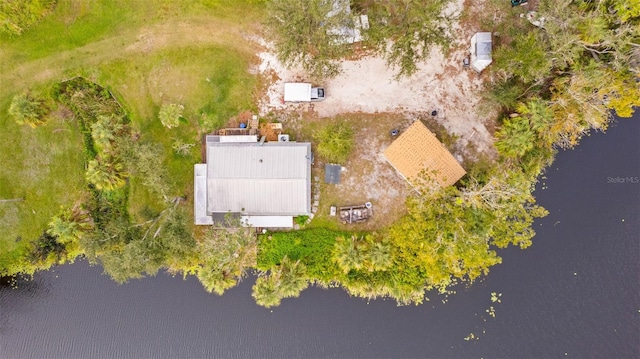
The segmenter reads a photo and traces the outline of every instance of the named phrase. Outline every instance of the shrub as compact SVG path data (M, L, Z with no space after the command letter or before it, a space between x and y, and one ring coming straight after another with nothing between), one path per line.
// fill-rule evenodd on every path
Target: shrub
M314 135L314 139L318 142L317 149L318 154L328 162L343 163L347 160L354 146L354 130L347 122L339 122L325 127Z
M26 124L33 128L34 128L45 123L46 119L45 117L48 111L47 107L42 99L36 98L26 93L22 93L13 97L8 112L18 124L22 125Z
M184 106L177 104L170 103L172 104L166 104L161 107L159 114L159 118L164 127L169 128L177 127L179 124L182 117L182 111L184 110Z
M182 156L187 156L191 153L191 149L196 146L195 145L194 143L186 143L180 139L177 139L173 141L172 147L175 153Z
M294 222L301 227L305 226L306 225L308 220L309 220L309 216L305 215L300 215L302 216L298 216L294 217Z
M258 249L257 268L261 270L267 270L272 268L273 266L280 265L282 260L285 256L294 261L300 260L306 267L308 276L311 278L328 281L336 280L342 273L335 263L332 262L331 258L336 238L340 237L351 236L352 232L337 231L321 228L315 228L288 232L275 232L268 235L260 235L259 240Z
M111 159L103 160L97 159L89 160L85 176L88 182L96 187L96 189L109 191L123 187L126 183L127 174L124 173L122 164Z
M8 33L12 35L21 35L27 29L48 14L53 7L56 1L52 0L5 0L0 2L0 31Z

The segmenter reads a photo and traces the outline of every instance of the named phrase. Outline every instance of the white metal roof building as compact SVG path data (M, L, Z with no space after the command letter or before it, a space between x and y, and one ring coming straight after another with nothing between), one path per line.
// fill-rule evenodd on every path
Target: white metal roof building
M311 212L311 143L283 142L229 142L223 141L215 142L207 137L206 150L206 176L203 176L203 164L197 164L195 168L195 214L196 224L210 224L208 219L214 214L234 213L242 215L245 222L262 227L289 227L293 225L292 216L307 215Z

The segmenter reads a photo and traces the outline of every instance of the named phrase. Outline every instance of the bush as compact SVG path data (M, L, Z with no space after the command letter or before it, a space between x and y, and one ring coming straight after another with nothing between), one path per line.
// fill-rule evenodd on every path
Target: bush
M298 216L294 217L294 222L301 227L304 227L309 219L309 216L305 215L300 215L302 216Z
M164 127L169 128L177 127L180 123L182 116L182 111L184 110L184 106L177 104L166 104L161 107L159 114L159 118Z
M328 162L341 163L346 162L354 146L354 130L347 122L339 122L325 127L314 135L314 139L318 142L317 149L318 154Z
M172 147L175 153L181 156L187 156L191 153L191 149L196 146L195 145L194 143L186 143L180 139L175 139L172 145Z
M12 35L21 35L27 29L48 14L55 4L56 0L5 0L0 2L0 31L8 33Z
M13 97L8 112L18 124L22 125L26 124L33 128L43 124L46 122L46 116L48 109L43 100L32 96L27 93L23 93Z
M275 266L280 265L285 256L294 261L301 260L299 261L306 266L308 278L323 280L328 282L336 279L340 277L341 271L331 259L336 238L341 237L350 237L352 232L336 231L320 228L316 229L309 229L287 232L277 232L266 235L261 235L259 239L258 248L257 268L263 270L268 270Z

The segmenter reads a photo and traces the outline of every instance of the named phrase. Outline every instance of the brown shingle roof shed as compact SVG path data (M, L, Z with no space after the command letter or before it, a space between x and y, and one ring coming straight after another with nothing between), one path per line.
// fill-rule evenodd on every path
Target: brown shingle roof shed
M459 163L440 141L436 137L420 120L417 120L406 130L384 151L384 155L388 162L406 179L413 185L418 185L421 179L420 175L423 173L428 176L432 175L438 184L443 187L449 186L454 184L465 175L465 171Z

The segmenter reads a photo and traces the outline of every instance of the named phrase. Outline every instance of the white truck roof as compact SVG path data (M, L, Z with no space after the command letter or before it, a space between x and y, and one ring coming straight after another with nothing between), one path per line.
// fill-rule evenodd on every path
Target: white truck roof
M311 97L312 85L309 83L284 83L284 102L307 102L311 101Z

